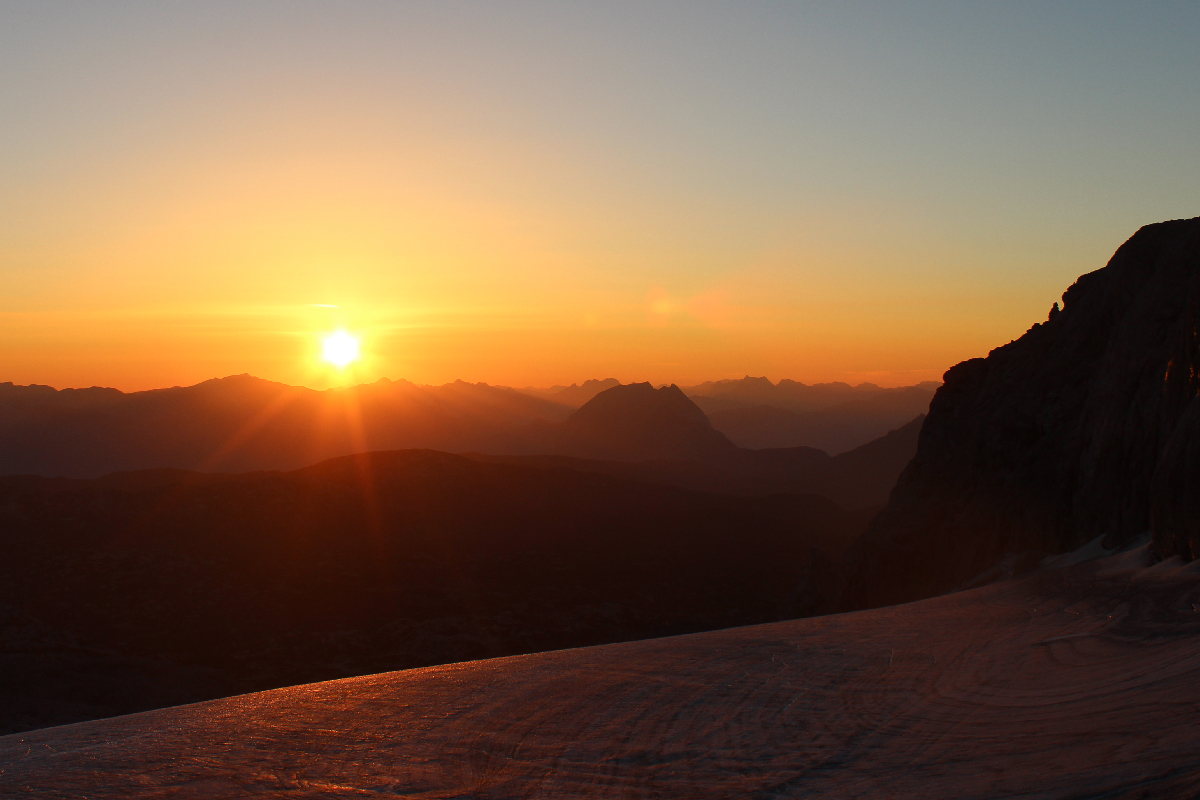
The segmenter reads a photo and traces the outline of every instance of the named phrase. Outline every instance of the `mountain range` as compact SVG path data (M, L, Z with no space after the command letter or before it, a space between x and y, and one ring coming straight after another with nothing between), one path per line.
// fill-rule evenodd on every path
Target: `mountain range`
M98 477L112 471L170 467L188 469L234 471L299 468L329 457L374 450L425 448L453 451L488 449L502 432L536 421L562 422L572 409L509 389L461 382L434 387L384 379L374 383L321 392L241 375L206 381L193 386L128 393L103 388L54 390L50 387L0 384L0 474L26 473L72 477Z
M924 387L894 390L811 387L827 401L852 394L858 398L798 417L783 409L752 407L713 412L732 435L718 427L699 405L708 401L676 388L602 381L590 381L577 389L590 396L575 408L578 392L566 403L507 388L459 381L441 386L418 386L402 379L318 392L239 374L190 386L129 393L107 388L68 389L0 383L0 474L35 474L94 478L110 472L162 467L228 471L298 468L325 458L357 452L415 448L507 454L551 453L602 459L688 458L742 447L752 449L805 446L839 453L878 438L925 412ZM783 415L764 432L754 419ZM750 397L734 385L721 396ZM622 392L614 406L614 388Z
M227 473L155 468L86 479L19 475L0 478L0 724L9 732L339 676L366 676L1 738L0 784L49 796L272 792L305 796L386 791L435 796L608 796L618 794L789 796L804 793L855 795L1193 797L1198 775L1185 710L1196 704L1200 522L1200 218L1145 226L1101 270L1082 276L1023 337L948 370L925 415L838 456L812 448L739 448L681 387L638 384L601 387L577 408L516 392L466 384L423 395L428 420L480 420L472 430L497 450L361 452L298 469ZM299 457L274 441L314 417L274 421L294 405L354 419L359 438L315 440L355 447L390 429L375 421L370 388L312 395L246 378L237 381L132 400L155 425L130 428L120 393L5 386L6 443L55 445L26 458L81 458L94 470L107 458L200 452L203 432L235 430L275 459ZM607 642L620 644L370 676L371 672ZM226 385L269 396L248 409L219 401ZM749 378L727 394L771 394L780 386ZM208 428L179 434L191 407ZM121 436L162 437L132 450ZM838 610L857 613L755 625ZM463 411L483 396L491 416Z
M648 383L619 385L601 391L576 410L505 389L461 382L440 387L418 387L406 382L386 382L322 392L268 382L248 376L237 376L188 387L128 394L102 389L68 390L0 385L0 472L91 478L112 472L163 468L233 472L267 469L294 469L324 458L362 452L418 448L460 451L495 457L525 457L529 463L548 463L547 458L569 459L571 468L702 490L761 496L781 492L824 495L853 511L880 506L915 449L920 417L875 442L835 457L813 447L741 449L713 427L705 413L675 385L655 388Z

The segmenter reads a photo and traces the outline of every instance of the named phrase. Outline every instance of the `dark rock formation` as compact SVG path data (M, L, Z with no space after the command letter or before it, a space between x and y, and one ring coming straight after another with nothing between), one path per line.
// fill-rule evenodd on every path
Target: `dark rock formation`
M920 436L918 453L902 475L884 512L874 521L851 557L853 607L901 602L950 591L1012 554L1026 551L1065 552L1101 535L1110 549L1151 530L1159 553L1190 558L1200 550L1200 287L1200 218L1145 226L1122 246L1104 269L1082 276L1063 296L1064 305L1016 341L950 369L934 399Z

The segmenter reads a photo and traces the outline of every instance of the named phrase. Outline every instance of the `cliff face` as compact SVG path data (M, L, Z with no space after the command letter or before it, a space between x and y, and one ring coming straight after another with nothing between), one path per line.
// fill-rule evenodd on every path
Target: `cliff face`
M934 398L920 436L917 454L903 473L884 512L876 518L851 556L852 606L861 607L903 602L955 589L1008 554L1032 550L1064 553L1102 534L1109 548L1150 531L1161 555L1200 555L1200 231L1200 218L1145 226L1119 249L1105 268L1081 277L1063 296L1063 306L1014 342L951 368Z

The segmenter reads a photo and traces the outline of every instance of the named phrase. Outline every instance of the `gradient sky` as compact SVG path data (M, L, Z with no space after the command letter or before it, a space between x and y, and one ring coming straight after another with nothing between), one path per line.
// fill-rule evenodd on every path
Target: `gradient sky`
M523 387L604 377L686 383L748 374L898 385L929 379L1024 332L1079 274L1096 269L1143 223L1200 215L1200 3L1157 3L640 3L74 2L0 2L0 381L145 389L240 373L318 387L387 376L431 384L461 378ZM347 374L318 365L319 336L340 326L362 335L364 359Z

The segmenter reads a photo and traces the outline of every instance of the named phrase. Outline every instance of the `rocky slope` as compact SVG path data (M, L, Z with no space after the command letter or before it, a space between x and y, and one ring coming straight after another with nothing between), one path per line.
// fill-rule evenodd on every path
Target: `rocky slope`
M1026 551L1065 552L1101 535L1110 548L1150 531L1159 554L1192 557L1200 550L1200 339L1200 218L1147 225L1121 246L1105 268L1081 277L1063 295L1063 310L1055 304L1046 322L1034 325L1022 338L949 370L929 409L916 456L902 475L884 512L874 521L851 557L853 607L901 602L953 590L1010 554Z

